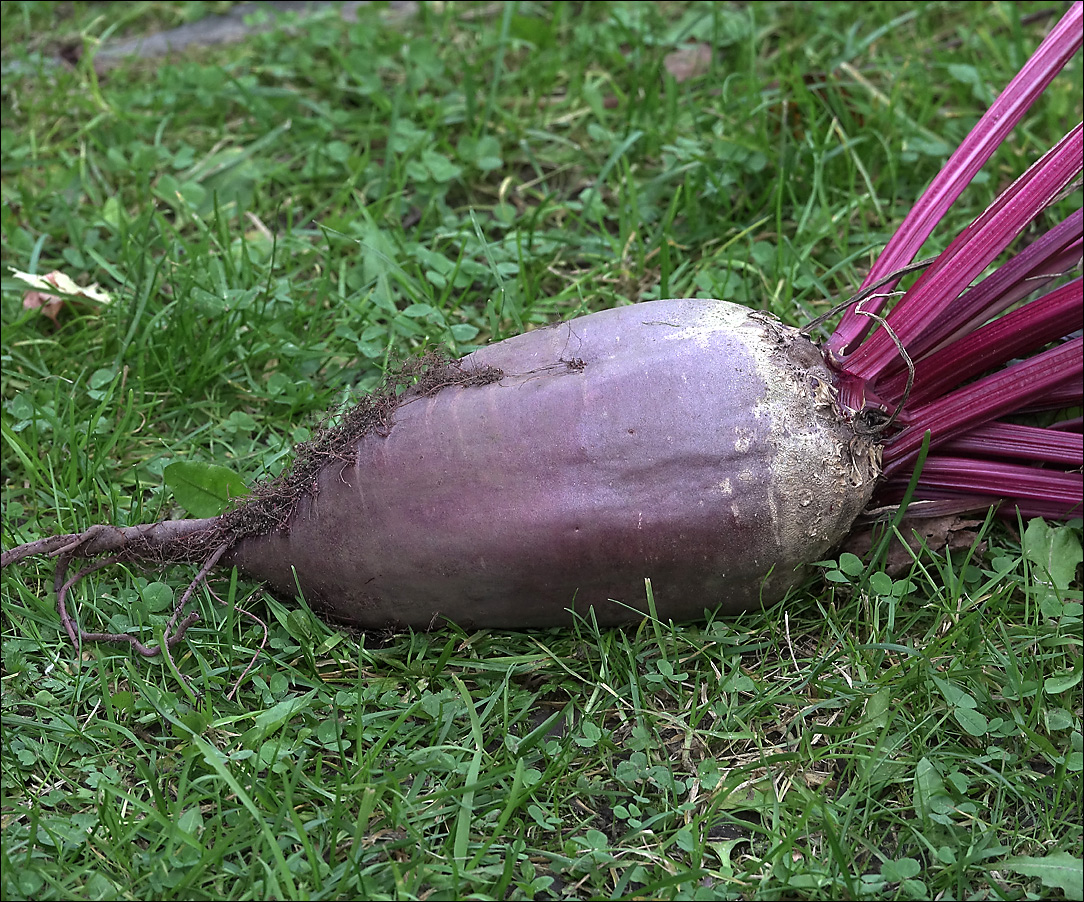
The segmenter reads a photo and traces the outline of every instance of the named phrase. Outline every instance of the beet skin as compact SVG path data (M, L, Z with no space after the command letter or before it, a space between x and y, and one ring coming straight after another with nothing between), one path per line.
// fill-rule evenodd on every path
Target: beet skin
M432 395L411 398L394 412L390 428L360 436L355 461L329 463L319 472L317 489L300 497L285 530L241 540L224 559L290 598L300 589L316 611L334 621L361 627L404 625L426 628L447 619L466 627L524 628L566 624L592 607L602 626L637 619L647 610L644 578L651 578L657 612L662 618L693 619L716 607L730 613L775 602L803 576L803 565L822 557L844 537L871 495L879 469L879 447L856 433L834 402L833 377L816 346L793 329L740 306L712 300L663 300L608 310L498 342L463 359L463 367L498 366L505 375L489 385L449 386Z

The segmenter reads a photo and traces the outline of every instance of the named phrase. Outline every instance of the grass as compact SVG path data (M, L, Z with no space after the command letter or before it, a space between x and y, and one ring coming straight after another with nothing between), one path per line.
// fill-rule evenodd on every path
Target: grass
M3 546L100 522L133 523L181 514L162 470L179 459L221 464L251 480L278 469L326 408L374 385L392 358L438 344L460 353L531 326L611 305L664 296L723 296L801 323L850 291L925 183L1054 21L1042 5L1023 4L523 4L422 4L416 17L389 23L381 9L362 9L355 25L326 12L232 46L94 72L98 38L134 34L189 19L181 4L2 4L2 308ZM490 631L348 635L227 575L196 600L202 617L170 663L99 645L74 653L54 611L48 563L25 565L2 576L2 892L3 898L673 898L1079 898L1083 751L1080 521L1063 526L982 524L956 548L925 552L894 573L844 553L780 608L688 626L649 621L620 630ZM935 240L940 245L1081 115L1079 58L968 191ZM155 634L192 573L144 574L114 567L81 584L74 596L84 626ZM22 305L25 289L8 268L100 284L112 301L65 304L56 323ZM691 61L690 41L714 48L703 73L667 74ZM61 43L86 47L74 66L48 62Z

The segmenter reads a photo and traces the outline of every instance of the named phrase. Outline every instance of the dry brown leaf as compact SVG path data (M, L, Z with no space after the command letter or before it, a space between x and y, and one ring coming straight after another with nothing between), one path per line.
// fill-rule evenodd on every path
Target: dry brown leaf
M948 548L953 551L970 548L978 537L975 528L982 524L983 520L967 519L957 515L935 517L904 517L899 526L899 532L907 540L908 550L894 537L890 543L884 570L895 579L909 572L914 562L913 553L918 554L923 546L937 553ZM864 560L871 550L874 526L867 526L852 533L840 551L849 551ZM976 549L981 553L985 548L985 541Z
M40 309L41 313L51 319L54 323L58 325L59 315L64 303L64 299L52 294L35 291L31 291L24 294L23 303L24 309Z
M664 58L664 67L678 83L684 82L704 74L710 70L712 58L712 47L705 43L689 43L670 53Z
M98 304L107 304L111 302L111 297L96 284L84 287L79 285L62 271L54 271L44 275L25 273L12 268L11 271L15 278L31 286L32 290L25 292L23 300L24 310L40 309L41 313L57 324L60 312L66 304L73 300L83 300Z

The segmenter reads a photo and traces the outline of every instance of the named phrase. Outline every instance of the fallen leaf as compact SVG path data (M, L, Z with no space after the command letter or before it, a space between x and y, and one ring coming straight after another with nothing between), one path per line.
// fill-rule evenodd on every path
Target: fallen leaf
M710 45L705 43L690 43L683 46L667 55L664 60L664 67L679 84L706 73L710 70L712 59L712 49Z
M44 275L25 273L12 268L10 270L15 278L31 286L33 290L24 293L23 306L27 310L38 309L56 324L61 310L71 300L82 300L100 304L110 304L111 297L96 284L89 286L80 286L66 274L60 271L54 271Z
M63 299L55 295L31 290L24 295L23 304L24 309L40 309L43 314L52 320L54 324L58 324L58 317L64 303Z
M895 579L911 571L915 556L925 547L935 552L964 550L974 546L977 536L976 527L981 526L982 520L968 519L954 515L933 517L904 517L899 526L900 533L907 542L906 548L895 538L891 539L884 567L885 571ZM871 524L853 531L844 544L842 550L852 552L864 561L871 550L875 531ZM975 550L981 554L985 549L985 542L981 542Z

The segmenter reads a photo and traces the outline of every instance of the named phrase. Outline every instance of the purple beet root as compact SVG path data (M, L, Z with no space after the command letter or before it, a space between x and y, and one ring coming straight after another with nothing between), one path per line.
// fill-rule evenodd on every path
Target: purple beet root
M324 465L312 490L301 494L285 528L239 540L224 559L290 597L299 585L310 605L331 620L365 628L401 624L426 628L442 620L483 627L538 627L565 624L592 608L600 625L638 619L646 609L644 578L652 578L657 612L664 618L691 619L718 607L730 613L777 601L803 576L803 567L840 543L871 494L878 471L878 448L855 430L833 401L833 378L816 347L796 330L739 306L720 301L666 300L608 310L502 341L462 360L464 372L497 367L504 376L486 385L452 385L433 394L410 397L394 411L389 429L359 436L353 458Z
M869 500L879 473L880 448L835 404L834 378L817 347L796 330L762 314L719 300L665 300L604 311L502 341L457 362L440 361L418 370L405 392L385 388L305 446L286 475L257 487L253 497L216 519L172 521L123 529L101 525L79 535L50 538L4 553L4 566L36 552L59 556L56 583L63 622L75 642L78 634L64 607L70 560L90 556L155 563L191 561L233 564L289 600L300 592L328 620L363 628L403 625L426 628L448 620L465 626L530 628L566 624L592 609L600 625L639 619L647 609L644 579L652 579L657 613L663 618L693 619L712 609L735 612L778 601L804 574L804 567L840 543ZM179 621L166 643L178 641L187 621Z

